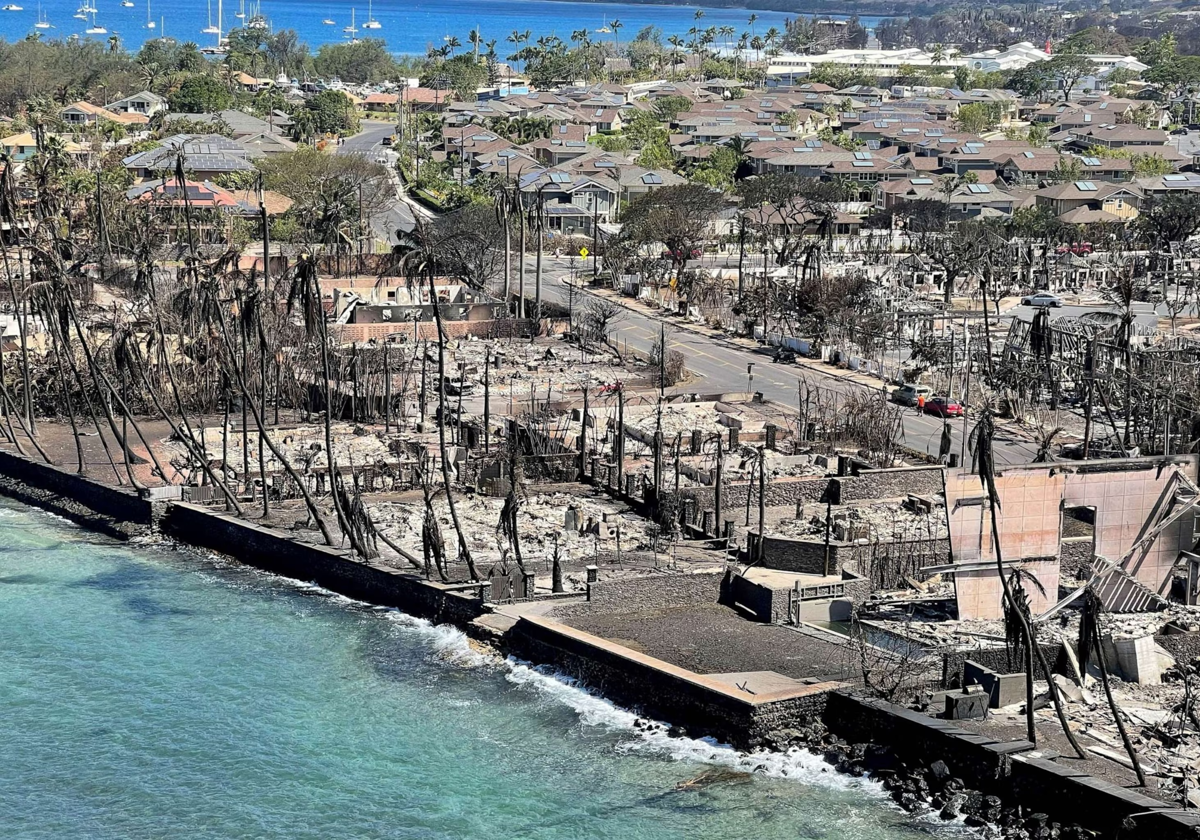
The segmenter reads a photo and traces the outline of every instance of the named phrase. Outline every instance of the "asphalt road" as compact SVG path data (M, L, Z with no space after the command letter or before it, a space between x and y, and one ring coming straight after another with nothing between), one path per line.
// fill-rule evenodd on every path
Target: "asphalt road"
M676 319L655 317L627 308L623 317L613 326L612 339L643 353L648 353L665 323L669 337L668 346L683 352L689 372L699 377L678 388L668 389L668 393L746 392L750 386L747 375L747 365L753 363L753 390L776 402L793 406L797 404L800 384L802 380L846 394L854 390L868 390L865 386L835 376L835 368L824 370L772 362L769 356L754 352L734 342L705 336L680 328L672 329ZM916 409L907 409L902 420L904 445L936 456L939 450L943 421L939 418L916 414ZM543 298L568 306L568 287L562 280L570 274L569 259L544 258ZM1036 445L1003 436L1002 431L995 441L997 463L1009 464L1029 463L1036 453ZM963 446L964 422L955 419L952 423L953 452L970 456ZM533 299L533 260L527 262L526 297ZM584 289L573 305L582 307L593 294ZM968 416L965 428L968 434L973 422Z
M337 147L337 153L344 155L350 154L366 156L371 159L384 158L392 163L394 154L390 149L382 145L382 139L395 131L395 124L391 122L365 121L361 133L346 139L344 144ZM393 173L393 182L398 194L396 203L373 217L371 223L378 236L394 246L397 242L396 230L411 231L415 226L414 209L405 198L398 178ZM395 172L390 162L388 168Z

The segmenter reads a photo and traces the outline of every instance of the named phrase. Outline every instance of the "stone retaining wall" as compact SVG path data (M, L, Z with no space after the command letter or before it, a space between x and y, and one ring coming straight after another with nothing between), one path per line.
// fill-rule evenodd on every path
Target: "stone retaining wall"
M164 505L142 499L132 491L109 486L75 473L4 450L0 448L0 492L17 500L55 513L84 526L119 539L127 539L152 528Z
M185 543L226 554L247 565L294 579L313 583L351 598L390 607L436 622L464 626L483 613L482 601L470 595L388 566L355 561L345 552L292 539L284 533L240 520L222 513L187 503L171 503L161 522L162 532Z
M936 719L881 700L858 697L839 691L828 694L823 720L832 732L854 743L887 743L903 760L925 767L940 759L946 764L952 777L961 778L968 787L1019 803L1031 812L1043 812L1056 821L1079 824L1103 838L1170 840L1196 837L1200 824L1200 814L1179 812L1169 804L1091 777L1080 771L1032 755L1033 745L1025 741L1002 742L961 729L951 721Z

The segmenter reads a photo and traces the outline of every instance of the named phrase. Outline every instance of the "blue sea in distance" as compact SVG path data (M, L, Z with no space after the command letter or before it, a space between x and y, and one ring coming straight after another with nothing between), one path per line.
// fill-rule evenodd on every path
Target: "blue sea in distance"
M368 0L262 0L258 7L274 29L291 28L315 51L319 44L344 40L343 27L350 25L353 8L360 38L382 38L394 54L424 54L429 46L441 47L446 36L457 36L468 50L467 34L477 26L486 40L497 39L497 52L505 58L514 48L504 40L514 31L532 30L533 39L553 33L567 41L574 30L591 30L593 40L612 39L613 35L594 32L616 18L624 25L616 34L621 43L629 40L645 25L659 26L665 36L684 33L693 26L734 26L738 34L750 31L749 14L759 15L753 29L760 36L773 26L782 31L789 15L777 12L703 8L704 17L696 24L691 7L567 2L551 0L421 0L411 3L394 0L375 0L369 10L383 26L377 30L360 30L368 15ZM83 33L92 23L73 18L81 0L41 0L41 11L54 28L40 31L43 38L63 38L74 34L106 41L111 34L117 34L127 48L136 49L146 40L165 34L181 41L191 40L204 47L215 44L216 36L201 33L210 20L206 0L190 0L184 3L149 0L149 13L157 28L146 29L148 0L136 0L133 8L122 7L119 0L94 0L96 19L110 34L89 36ZM24 11L0 13L0 38L15 40L31 34L38 19L38 0L16 0ZM241 25L239 0L223 0L223 31ZM217 0L211 0L211 15L215 22L218 10ZM864 26L873 27L880 18L863 18ZM245 0L245 15L252 14L251 0ZM323 19L335 20L335 25L323 25Z
M0 500L0 835L7 840L139 840L153 838L289 840L405 838L416 840L657 840L738 837L759 840L903 840L966 829L911 822L871 783L839 776L809 754L748 756L707 742L642 734L631 714L524 665L482 657L468 648L462 634L167 545L123 546L52 517ZM706 787L677 788L712 767L736 771Z

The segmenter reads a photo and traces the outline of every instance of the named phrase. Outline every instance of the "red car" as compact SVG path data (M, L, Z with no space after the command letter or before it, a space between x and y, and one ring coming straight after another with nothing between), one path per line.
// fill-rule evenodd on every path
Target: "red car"
M961 417L963 414L963 409L960 403L954 399L940 396L936 396L925 402L924 409L925 413L948 418L953 417Z

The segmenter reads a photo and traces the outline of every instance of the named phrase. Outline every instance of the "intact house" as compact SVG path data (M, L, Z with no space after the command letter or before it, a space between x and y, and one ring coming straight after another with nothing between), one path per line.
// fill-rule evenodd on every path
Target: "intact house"
M248 149L238 142L219 135L176 135L162 141L160 147L126 157L122 162L126 169L131 171L136 178L147 179L174 173L177 159L182 154L185 168L195 180L209 180L232 172L253 172L256 168L250 160L262 153Z
M114 112L100 106L94 105L85 101L78 101L64 107L59 114L64 123L73 127L95 124L102 121L122 124L130 128L145 127L149 121L147 116L133 112Z
M1059 184L1041 189L1034 193L1036 206L1044 206L1059 217L1082 208L1093 211L1101 211L1104 215L1100 216L1075 213L1070 221L1078 222L1084 219L1091 221L1127 221L1136 218L1143 194L1135 185L1107 183L1081 180Z
M168 111L168 103L166 98L147 90L145 90L107 104L106 109L114 113L127 113L138 114L149 118L158 113Z
M530 204L541 197L549 229L568 234L592 235L594 222L609 224L616 209L619 187L607 178L598 178L557 170L544 170L527 174L519 180L519 188Z

